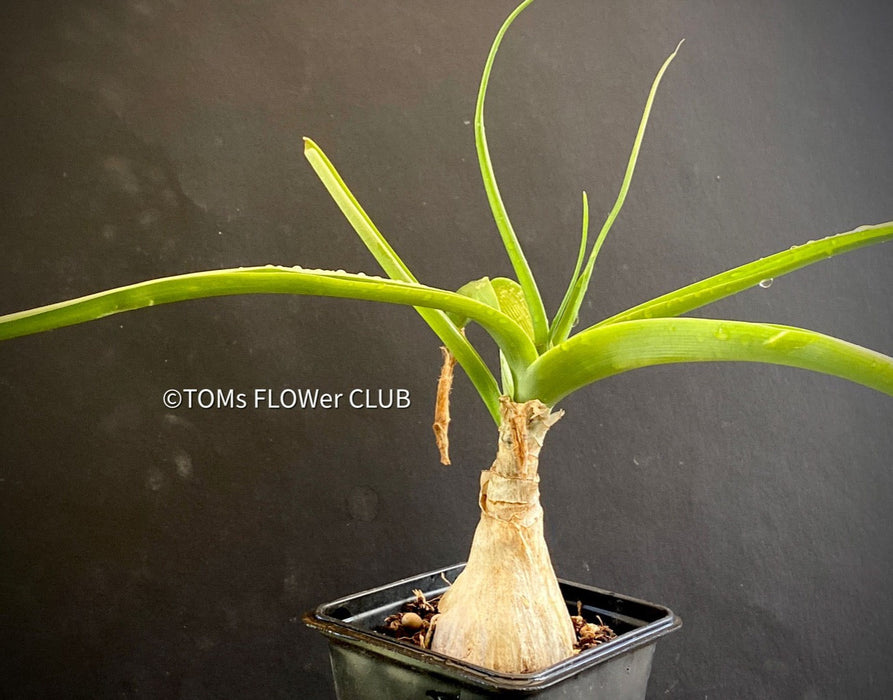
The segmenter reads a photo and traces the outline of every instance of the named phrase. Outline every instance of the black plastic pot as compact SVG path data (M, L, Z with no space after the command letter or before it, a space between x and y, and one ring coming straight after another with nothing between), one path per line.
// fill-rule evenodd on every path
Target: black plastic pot
M442 594L448 587L443 578L453 581L465 566L461 564L403 580L328 603L305 615L303 622L327 635L338 700L456 700L473 700L496 697L541 698L598 698L614 700L642 700L645 696L656 639L680 627L682 621L668 608L587 586L559 581L570 610L576 615L578 601L582 604L584 618L594 621L597 615L618 634L615 639L533 674L503 674L458 661L437 653L400 642L374 631L386 617L414 598L413 589L421 589L428 598Z

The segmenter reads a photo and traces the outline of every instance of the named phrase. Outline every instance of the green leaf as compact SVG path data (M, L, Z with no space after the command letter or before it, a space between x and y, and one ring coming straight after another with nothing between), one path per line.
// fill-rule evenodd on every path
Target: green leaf
M585 385L625 371L654 365L689 362L726 361L762 362L802 368L840 377L893 395L893 358L848 342L812 331L781 325L695 318L656 318L621 322L585 330L540 356L517 381L516 400L523 401L536 398L550 405Z
M502 393L506 396L513 397L515 393L515 385L513 372L506 359L504 354L500 349L499 354Z
M536 358L536 350L526 333L508 316L486 304L455 293L414 283L333 271L267 266L192 273L147 281L0 317L0 340L31 334L84 322L135 309L191 299L243 294L292 294L325 296L384 302L415 306L421 312L452 312L473 319L489 333L505 353L508 362L522 369ZM499 389L495 379L478 354L452 323L429 323L468 374L497 422Z
M468 282L457 290L457 294L463 295L486 304L491 307L498 309L499 305L498 299L488 276ZM455 325L460 328L464 328L467 324L469 320L467 316L462 316L452 313L448 315Z
M496 278L491 280L488 276L468 282L456 292L477 300L499 310L517 323L533 342L534 337L533 327L522 289L516 281L506 278ZM468 324L469 318L451 314L450 317L457 326L463 327Z
M582 197L583 201L582 210L582 227L581 240L577 260L566 291L552 324L550 331L550 345L554 340L556 333L564 327L568 308L573 302L577 284L585 256L587 247L589 223L589 210L587 193L583 190ZM571 318L568 328L572 328L575 319Z
M364 243L391 279L416 283L416 279L371 220L324 152L312 140L304 138L304 154L326 188ZM418 312L435 333L441 338L468 374L482 398L498 422L498 406L490 395L495 380L477 353L455 325L442 311L419 307ZM483 381L488 374L490 379ZM459 352L453 351L454 346Z
M491 284L497 299L498 307L501 311L517 323L527 334L529 338L533 341L535 337L533 322L530 315L529 309L525 301L525 295L519 283L507 278L501 277L493 279Z
M600 322L595 327L613 324L618 322L644 318L676 316L755 286L764 280L776 278L795 270L836 255L888 240L893 239L893 221L871 226L864 226L804 244L729 270L645 302Z
M477 300L493 308L499 308L499 301L490 278L485 276L479 279L470 281L457 290L457 293Z
M456 293L470 297L499 310L517 323L532 341L533 335L529 313L523 299L523 292L517 282L504 278L498 278L491 281L489 276L467 282ZM508 396L514 396L514 373L504 351L500 349L499 354L502 394ZM469 321L468 317L450 314L450 318L461 328L465 327Z
M606 237L624 204L628 192L655 97L664 73L675 57L684 40L683 40L663 63L654 80L649 93L618 196L596 240L584 270L577 280L570 295L570 299L560 318L554 323L550 337L550 343L557 346L569 336L590 282L597 256Z
M390 278L406 281L416 281L414 276L393 249L351 192L329 159L316 143L305 136L304 141L304 155L334 200L366 246Z
M504 35L514 20L533 0L525 0L506 19L493 42L484 68L477 99L474 122L475 140L479 164L484 186L494 219L511 263L524 293L525 302L529 310L535 332L536 346L544 346L547 341L548 325L542 299L531 270L510 221L497 184L485 134L484 115L484 106L487 88L495 57Z

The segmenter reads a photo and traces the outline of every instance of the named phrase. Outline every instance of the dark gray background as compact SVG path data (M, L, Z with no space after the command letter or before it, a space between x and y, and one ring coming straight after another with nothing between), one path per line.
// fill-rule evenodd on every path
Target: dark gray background
M439 343L410 309L331 300L256 297L198 301L147 310L0 345L0 656L2 697L331 698L325 642L300 625L300 614L322 601L464 559L475 523L478 472L493 458L495 429L466 378L454 390L453 467L439 466L429 428ZM302 134L320 142L398 252L424 282L454 289L473 277L509 273L479 180L470 125L479 75L490 41L514 1L190 2L76 0L70 3L4 4L0 115L1 313L161 275L238 265L274 263L377 271L301 155ZM650 80L681 37L687 40L659 95L627 206L605 246L581 321L585 325L659 293L812 238L893 217L891 12L886 2L600 2L541 0L517 21L498 59L490 92L488 132L502 190L550 310L555 310L577 251L580 189L589 191L596 232L616 193ZM610 379L563 402L567 415L550 434L542 465L548 536L559 575L667 604L685 618L684 628L659 644L649 698L884 698L893 696L891 581L891 398L842 381L796 370L756 365L687 365L644 370ZM821 264L710 307L702 315L795 324L892 352L890 245ZM403 411L165 410L161 393L168 388L409 388L413 406Z

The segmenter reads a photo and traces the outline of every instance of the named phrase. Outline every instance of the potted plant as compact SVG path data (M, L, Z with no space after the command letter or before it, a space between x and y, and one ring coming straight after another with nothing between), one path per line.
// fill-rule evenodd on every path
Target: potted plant
M449 388L452 364L455 360L466 372L499 427L498 459L482 479L480 498L483 513L466 570L452 584L443 600L431 643L436 653L511 676L536 674L560 664L571 654L573 643L570 617L545 547L538 489L538 455L547 431L560 414L552 408L568 394L591 383L630 369L667 363L705 361L756 361L801 367L839 376L889 393L893 392L893 361L888 357L815 332L772 324L680 317L687 312L824 258L893 237L893 223L863 227L794 248L729 271L636 306L584 330L573 329L602 244L625 200L656 89L675 52L666 60L653 84L616 203L591 246L588 240L588 203L583 196L583 230L578 257L558 312L549 318L499 195L484 133L483 108L489 74L501 39L515 17L531 2L527 0L506 20L493 45L481 84L474 124L478 156L489 202L517 279L479 278L452 292L420 284L377 229L321 149L306 139L304 155L389 278L292 267L243 268L195 273L144 282L0 318L0 337L9 338L77 323L124 311L181 300L233 294L280 293L356 298L415 306L446 347L434 429L446 460ZM498 373L492 370L462 332L469 322L481 325L498 344ZM480 633L498 626L507 632L496 642ZM482 628L481 620L495 620Z

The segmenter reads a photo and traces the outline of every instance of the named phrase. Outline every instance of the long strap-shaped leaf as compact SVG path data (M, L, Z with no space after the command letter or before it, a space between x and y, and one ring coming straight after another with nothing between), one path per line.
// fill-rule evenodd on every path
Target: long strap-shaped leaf
M304 138L304 155L334 200L366 246L391 279L416 283L416 278L396 253L359 203L324 152L310 138ZM496 381L489 369L465 337L442 311L426 308L417 308L419 314L450 350L472 381L494 418L498 423L498 391L493 395L492 387L496 385Z
M549 340L551 345L557 345L566 340L570 333L589 285L598 254L608 234L623 206L629 189L656 94L664 74L682 46L682 40L663 63L652 83L646 102L618 195L613 206L606 219L594 244L585 268L575 281L553 322Z
M657 318L621 322L586 330L540 356L516 383L516 400L521 401L537 398L551 405L570 393L588 384L625 371L653 365L688 362L727 361L751 361L783 365L812 370L844 378L893 395L893 358L853 344L809 330L772 324L693 318Z
M415 277L393 249L362 207L328 157L314 141L304 137L304 155L331 196L363 242L390 278L398 280L416 282Z
M582 191L582 223L581 238L576 263L564 296L550 328L550 343L563 324L562 319L567 318L567 307L574 302L575 295L579 293L577 284L581 274L586 256L589 224L589 210L587 193ZM569 321L568 330L573 327L574 317ZM567 333L562 333L565 338Z
M487 143L484 121L484 104L491 71L500 44L507 30L514 20L533 0L525 0L506 19L493 42L484 68L477 99L474 121L475 140L479 164L484 186L495 222L518 280L523 290L533 323L536 343L537 347L544 347L548 337L548 324L542 299L529 265L510 221L497 184Z
M327 296L386 302L447 311L471 318L487 330L504 350L509 360L520 367L528 365L536 356L535 348L525 332L510 318L496 309L463 295L418 284L332 271L267 266L200 272L152 280L0 317L0 340L31 334L97 319L125 311L191 299L241 294L277 293ZM491 373L475 374L478 363L483 364L476 352L468 343L452 344L448 336L442 339L457 358L462 357L471 379L498 402L499 391ZM475 355L469 358L466 346Z
M893 239L893 222L861 227L798 246L732 269L645 302L593 325L593 328L636 319L676 316L752 287L764 280L776 278L795 270L836 255L887 240Z

